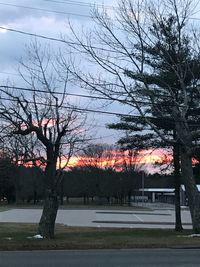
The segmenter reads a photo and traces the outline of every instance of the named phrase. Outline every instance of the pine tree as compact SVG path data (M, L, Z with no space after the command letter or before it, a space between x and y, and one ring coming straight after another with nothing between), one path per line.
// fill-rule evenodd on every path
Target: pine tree
M150 119L156 127L161 128L165 132L172 135L174 140L173 148L175 181L176 203L176 229L181 231L180 210L180 197L179 193L180 189L180 153L182 140L180 136L177 132L177 125L176 121L172 120L173 114L174 102L178 103L178 107L181 108L183 104L182 88L183 86L187 88L187 95L189 100L187 112L185 116L188 122L188 127L192 130L196 130L200 127L199 120L200 111L199 108L199 92L194 86L194 79L198 80L200 77L199 69L200 63L198 55L192 55L190 48L190 43L187 36L182 36L181 43L179 39L179 31L176 26L184 27L184 24L180 26L177 21L177 17L171 16L153 24L151 31L152 34L155 38L157 40L153 46L142 47L148 56L146 59L146 64L155 72L145 73L141 78L141 75L128 70L126 70L126 75L137 81L143 80L149 89L147 93L139 88L138 93L144 95L151 94L153 106L147 107L146 112L151 112L153 119ZM169 87L173 94L167 94ZM140 138L145 139L145 135Z

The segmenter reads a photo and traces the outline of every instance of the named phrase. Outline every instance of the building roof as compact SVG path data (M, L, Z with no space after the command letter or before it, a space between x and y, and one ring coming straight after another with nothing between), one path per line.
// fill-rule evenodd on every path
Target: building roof
M174 192L175 189L173 188L143 188L145 189L140 188L139 191L150 192L161 192L162 193L163 192L170 193Z
M144 187L146 188L140 188L139 191L150 192L159 192L163 193L161 192L165 193L163 192L168 193L173 193L175 190L175 188L148 188ZM183 185L181 185L181 188L184 192L185 190L185 186ZM200 191L200 184L197 185L198 191Z

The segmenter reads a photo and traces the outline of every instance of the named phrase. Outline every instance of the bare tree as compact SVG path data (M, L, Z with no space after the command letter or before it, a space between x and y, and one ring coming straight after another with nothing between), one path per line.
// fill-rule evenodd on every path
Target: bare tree
M11 133L9 128L7 128L7 130L2 132L1 140L0 145L1 152L9 157L16 166L20 165L24 165L39 166L44 164L44 161L40 154L40 145L38 140L34 134L34 133L25 136L17 135L13 135L13 133Z
M76 67L70 69L76 80L90 90L128 107L132 111L131 115L141 117L149 126L149 130L153 130L163 141L169 144L179 143L180 151L181 172L186 191L193 224L193 229L196 233L200 233L200 196L193 177L192 158L200 138L199 123L199 101L200 97L199 86L200 77L199 70L200 63L199 56L199 39L189 23L189 18L194 13L195 2L191 0L178 0L150 1L140 0L136 1L128 0L121 0L114 19L108 15L106 11L101 12L94 10L93 14L96 25L84 38L80 38L71 27L76 43L73 48L83 53L86 59L98 66L98 71L92 72L91 67L89 74ZM152 118L156 114L157 122L159 118L167 122L171 119L176 131L176 139L167 137L164 130L157 127ZM68 67L63 57L61 62L64 67Z
M58 160L62 155L66 158L62 164L63 169L68 162L77 146L81 147L85 139L85 132L84 127L85 117L77 113L75 107L69 104L67 100L67 87L68 75L61 78L52 56L48 47L44 49L36 43L32 43L28 49L28 56L25 62L22 62L20 72L23 79L31 90L25 93L15 88L1 88L1 96L0 115L3 123L9 125L10 133L15 136L23 136L21 137L31 136L39 141L40 147L35 151L38 156L37 160L43 161L45 169L45 197L43 211L39 224L38 231L43 237L50 238L54 238L54 229L57 212L59 204L58 201L58 191L62 178L62 172L57 171L59 165ZM56 94L55 90L59 90L60 95ZM36 160L34 155L34 158L28 160Z
M79 156L79 160L78 165L95 168L106 169L113 169L117 168L119 159L117 155L117 151L116 150L113 146L106 144L90 144L84 148L82 152Z

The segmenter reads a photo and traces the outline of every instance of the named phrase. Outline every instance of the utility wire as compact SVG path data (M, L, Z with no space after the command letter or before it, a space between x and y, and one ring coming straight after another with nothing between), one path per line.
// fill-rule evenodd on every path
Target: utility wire
M115 112L103 111L91 109L85 108L74 107L68 106L64 106L63 104L62 108L74 111L87 113L90 112L99 114L110 115L121 116L135 118L141 118L141 116L127 114L123 113ZM40 102L28 101L29 104L45 106L49 107L59 107L55 104L49 104ZM0 96L0 100L11 101L15 102L19 102L18 98L14 98L12 99ZM20 100L21 101L20 102L28 104L27 103L27 101L25 100ZM144 116L146 117L144 118L153 119L153 117L148 116ZM1 110L1 106L0 108Z
M68 106L64 106L64 105L60 108L71 110L76 112L85 113L89 113L89 112L93 113L106 115L113 116L113 115L117 116L130 117L128 118L141 119L157 120L160 118L156 117L149 116L143 115L145 116L139 115L134 115L116 112L112 112L106 111L97 110L85 108L76 107ZM21 103L26 103L24 104L30 103L28 104L39 105L49 107L53 107L58 108L58 105L54 104L50 104L39 102L29 101L27 102L27 100L20 100ZM15 97L12 99L0 96L0 100L11 101L15 102L19 102L19 99L15 98ZM189 122L188 121L189 126L200 126L200 124L192 124ZM162 117L159 119L172 119L173 121L173 118L170 118ZM0 108L1 110L1 106ZM181 120L180 122L182 122Z
M1 85L0 88L11 89L16 90L27 91L37 93L53 94L58 95L64 95L64 93L62 92L55 91L49 92L45 90L39 90L28 88L23 87L19 87L7 86ZM106 100L110 101L112 100L105 97L97 96L93 96L81 94L70 93L66 93L66 96L71 96L87 98L101 100Z
M44 0L42 1L51 2L60 3L64 4L68 4L82 6L95 7L99 7L107 9L112 9L114 10L119 9L119 6L107 5L103 4L99 4L96 2L89 3L91 2L85 2L72 0ZM197 10L197 11L193 13L193 15L199 13L200 11L200 10ZM199 19L194 17L190 17L190 19L194 19L195 21L195 19L199 20Z
M99 47L91 45L91 46L84 44L79 43L77 42L67 41L63 39L52 37L35 33L32 33L27 31L19 30L15 28L0 26L0 29L7 31L16 33L38 38L45 39L50 41L54 41L62 43L71 45L72 46L74 45L87 48L92 49L96 49L98 50L112 53L116 53L116 50L112 50L107 48ZM200 18L189 18L192 19L200 20ZM129 48L127 49L131 49L133 48Z
M8 89L23 91L27 91L37 93L52 94L57 95L61 95L63 96L64 94L67 96L65 97L70 96L79 97L92 99L99 100L111 101L112 103L113 101L118 102L124 104L128 103L127 102L126 100L118 98L119 99L114 99L106 97L82 94L69 93L67 92L65 93L61 92L57 91L53 91L39 90L30 88L22 87L10 86L4 85L0 85L0 91L1 89L1 88ZM139 100L135 101L135 104L155 105L160 105L169 107L170 105L170 103L162 103L164 102L158 103L154 103L147 101L142 101ZM172 97L168 95L154 94L154 96L161 98L170 98ZM181 103L179 106L182 107ZM171 106L173 106L172 103ZM136 94L135 96L137 96Z
M61 11L45 9L41 8L36 8L36 7L20 5L8 3L0 2L0 5L2 5L10 7L14 7L28 9L39 11L47 12L50 13L54 13L66 15L80 16L81 17L93 18L92 16L80 14L78 13L74 13ZM193 17L189 17L188 19L195 20L200 20L200 18ZM56 2L60 2L62 1L50 0L44 0L43 1ZM76 2L77 5L83 5L84 2ZM109 9L110 8L115 9L119 7L117 7L107 6ZM104 7L107 7L106 6L102 5L100 5L99 6ZM69 4L73 4L73 2L69 2ZM66 2L67 4L67 1L64 1L64 3ZM95 4L93 5L94 7L95 5ZM92 6L92 4L90 5Z
M63 97L64 93L62 92L54 91L38 90L30 88L20 87L10 86L4 85L0 85L0 88L16 90L23 91L27 91L37 93L53 94L58 95L62 95ZM67 96L72 96L86 98L98 100L112 101L111 102L115 101L117 102L126 104L126 101L123 99L114 99L106 97L98 96L94 96L82 94L69 93L65 92L67 98ZM155 103L144 101L140 101L138 100L134 102L137 104L154 105L159 105L159 103ZM160 105L169 107L171 105L168 103L160 103ZM157 97L165 97L170 98L170 96L163 96L159 94Z
M64 4L69 5L76 5L86 7L98 7L108 9L115 9L119 8L115 6L110 6L102 4L99 4L95 2L91 3L87 2L74 1L74 0L73 1L69 1L63 0L62 1L58 0L44 0L42 1L48 2Z
M9 31L18 33L27 35L41 38L46 39L53 41L56 41L69 44L72 45L76 45L83 46L79 43L71 42L56 38L54 38L42 35L35 34L28 32L17 30L13 28L9 28L1 26L0 25L0 29L6 30ZM73 94L67 94L69 95L83 97L89 97L95 99L109 100L109 99L102 97L87 96L83 95ZM90 48L95 49L97 49L109 52L117 52L115 51L98 47L94 46L91 46ZM19 88L17 88L22 90L37 91L32 89ZM140 101L141 104L151 104L149 103ZM90 47L85 45L88 49ZM165 97L171 97L169 96L162 96ZM4 86L3 86L4 88L6 87ZM42 92L44 93L45 92L41 91ZM13 75L15 75L14 73ZM57 91L56 93L58 93ZM111 101L113 101L112 99Z
M52 41L54 41L66 44L80 46L82 47L83 45L79 43L75 42L72 42L57 38L45 36L46 35L41 35L33 33L28 32L26 31L18 30L15 28L11 28L0 26L0 29L16 33L26 35L33 37L35 37ZM99 47L95 46L89 46L84 44L84 47L94 49L100 50L102 51L116 53L116 51L109 49Z
M83 17L92 18L91 16L77 13L68 12L53 10L46 9L42 8L38 8L29 6L19 5L8 3L6 3L0 2L0 5L12 7L15 7L20 8L33 10L45 12L50 13L60 14L67 15L78 16Z
M129 117L140 118L140 116L136 116L128 115L124 113L112 112L107 111L103 111L91 109L86 108L72 107L62 106L62 108L67 109L74 111L82 112L86 113L90 112L100 114L109 115L124 116ZM57 105L55 104L47 104L40 102L35 103L38 105L39 105L55 107L57 107ZM1 100L15 101L19 101L17 100L12 99L14 100L12 100L8 98L2 97L0 97ZM33 101L27 101L31 104L35 104ZM26 101L22 101L20 102L24 102Z

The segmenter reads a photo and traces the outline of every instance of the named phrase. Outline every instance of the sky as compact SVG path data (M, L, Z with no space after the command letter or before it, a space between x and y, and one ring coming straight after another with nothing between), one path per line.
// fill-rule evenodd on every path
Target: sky
M19 0L2 0L0 3L0 26L20 31L29 32L33 34L41 35L57 39L61 39L61 36L69 36L70 32L68 22L72 24L76 32L81 33L82 28L94 27L91 15L91 9L94 3L100 8L104 5L112 16L113 9L112 7L117 5L117 1L111 0L92 0ZM0 83L5 85L8 79L16 86L24 86L18 74L19 61L25 57L26 46L35 38L29 36L1 29L0 30ZM88 124L92 123L93 126L92 133L94 143L104 143L113 144L123 135L120 132L108 129L104 126L109 123L117 122L118 118L114 115L106 115L94 113L88 113ZM77 104L81 108L85 108L104 111L120 113L127 113L123 106L115 105L116 104L109 105L100 101L92 101L85 98L78 97L74 98L72 96L71 101ZM64 48L62 43L54 41L49 41L38 38L38 41L43 44L49 42L52 50L56 51L63 50ZM83 88L70 84L69 89L68 87L69 92L79 94L88 94Z
M91 10L94 4L101 8L104 3L97 0L93 1L87 0L75 1L67 0L10 0L6 1L4 0L0 2L0 26L17 30L59 39L63 36L69 36L69 31L68 20L72 24L76 31L79 32L84 28L91 27L92 25ZM35 38L21 34L0 29L0 40L1 44L0 49L0 81L2 85L7 83L7 79L16 86L24 86L18 74L19 61L25 57L26 46ZM94 113L88 113L88 120L90 125L92 121L92 134L95 143L105 143L114 144L119 138L120 134L116 131L107 129L105 125L118 120L115 115L105 115ZM71 101L73 102L81 108L86 108L104 111L117 112L123 111L123 108L115 105L110 106L100 101L92 101L88 99L78 97L75 98L71 97ZM49 41L38 38L38 41L43 44L48 42L54 52L64 49L63 44L55 41ZM69 84L68 92L80 94L88 94L84 90L76 86ZM116 5L116 1L110 0L106 0L105 6L111 11L113 9L109 7Z
M169 153L169 151L164 153L162 149L149 149L147 150L141 150L140 153L132 157L131 160L132 164L136 166L136 170L144 170L147 174L159 172L165 173L169 173L173 170L170 164L172 161L172 157ZM106 152L100 157L94 158L96 157L80 157L78 158L74 157L69 163L68 167L89 165L93 166L97 166L101 168L105 168L109 167L113 168L117 171L120 171L124 165L125 161L128 167L130 163L130 158L127 151L123 153L121 151L111 150L106 156Z

